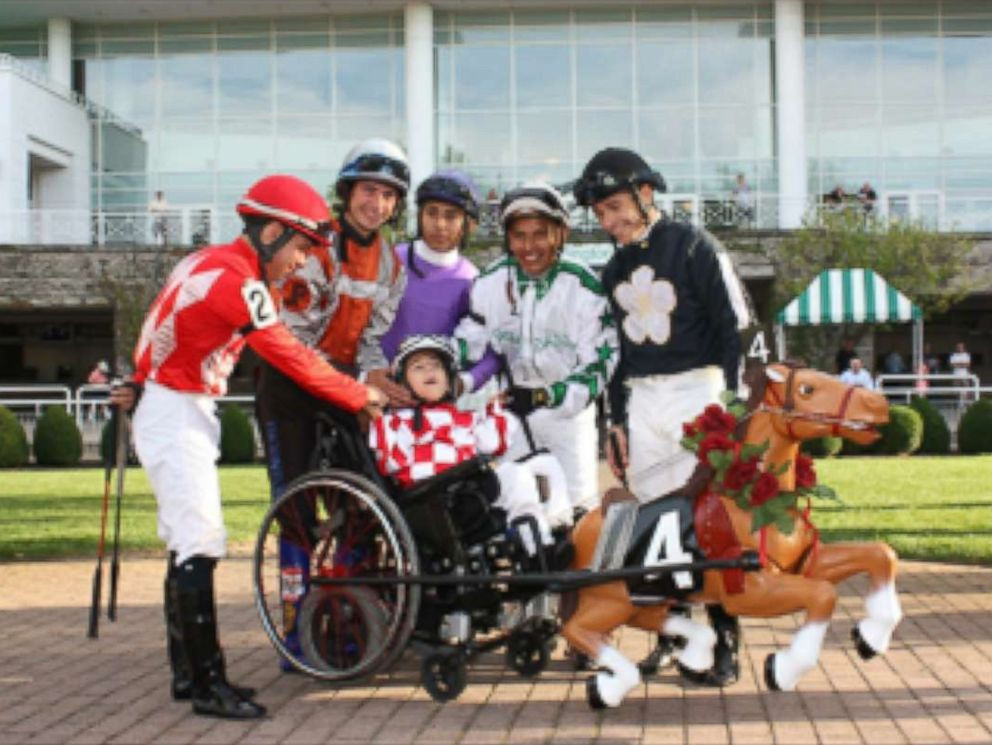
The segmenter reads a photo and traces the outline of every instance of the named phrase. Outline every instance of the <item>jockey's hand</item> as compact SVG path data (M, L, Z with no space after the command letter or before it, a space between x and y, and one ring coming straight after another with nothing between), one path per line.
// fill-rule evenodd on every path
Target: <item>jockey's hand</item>
M505 402L506 408L514 413L517 417L522 418L527 416L538 408L548 406L550 402L550 397L547 390L543 388L529 388L516 386L511 388L505 395Z
M377 388L381 394L385 394L390 406L398 408L411 408L417 403L408 389L404 386L394 381L386 367L368 371L365 381L369 386Z
M370 385L365 387L368 393L367 401L361 412L367 415L370 419L374 419L382 414L382 411L388 402L387 396L380 390Z
M628 449L626 434L622 426L614 425L609 428L607 435L606 452L608 465L613 473L618 479L622 478L622 473L626 472L629 466ZM619 447L619 453L614 452L614 439Z
M131 381L121 382L119 381L112 385L109 397L109 401L112 406L118 407L125 412L131 411L135 406L138 396L138 385Z

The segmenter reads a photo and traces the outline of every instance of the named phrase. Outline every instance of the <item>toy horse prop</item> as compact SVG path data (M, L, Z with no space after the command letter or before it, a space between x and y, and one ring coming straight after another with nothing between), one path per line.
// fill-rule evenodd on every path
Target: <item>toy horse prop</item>
M601 671L587 680L587 696L591 707L618 706L641 678L637 667L608 642L607 635L622 624L687 640L678 660L684 671L701 673L712 667L715 633L708 627L667 611L676 601L722 605L732 616L775 617L803 610L806 618L788 647L765 658L765 680L770 689L793 690L804 673L816 666L837 598L835 585L848 577L867 572L871 587L865 601L866 615L851 632L862 658L887 651L892 633L902 615L894 584L898 558L886 543L821 543L807 509L799 510L795 495L815 493L824 487L797 491L797 461L801 467L799 487L816 482L810 461L799 454L800 441L834 434L865 445L880 437L876 427L888 421L888 404L881 394L845 385L831 376L792 364L773 364L759 370L746 410L742 407L739 421L715 405L707 409L706 416L728 419L737 439L724 434L703 440L695 427L707 428L701 417L685 428L702 450L716 443L713 454L700 452L709 485L697 497L687 488L641 505L619 488L607 494L602 508L586 513L572 532L576 551L573 568L593 571L628 566L659 566L659 573L635 582L619 581L580 589L574 612L564 624L563 635L572 646L595 662ZM720 570L664 572L664 564L737 557L746 550L761 552L761 571ZM786 505L775 514L773 504Z

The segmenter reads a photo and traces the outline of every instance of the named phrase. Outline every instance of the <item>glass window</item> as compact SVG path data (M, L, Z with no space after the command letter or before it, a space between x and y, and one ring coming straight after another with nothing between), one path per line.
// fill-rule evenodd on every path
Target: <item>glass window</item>
M571 62L570 48L564 45L532 45L516 45L515 50L517 106L521 107L569 105L572 101Z
M537 10L538 11L515 11L513 15L514 31L514 38L516 42L527 41L568 41L570 30L569 12L565 11L559 11Z
M332 54L325 49L295 49L279 52L276 56L276 74L277 108L282 113L323 113L330 112L332 103L331 67Z
M518 161L522 163L536 163L553 164L572 161L572 111L551 110L520 113L517 118Z
M888 157L933 156L939 154L939 131L938 112L932 107L887 105L882 109L882 136L883 154Z
M943 41L944 74L943 78L946 103L956 105L992 102L992 86L989 81L992 64L992 35L968 37L962 36L946 36Z
M173 170L194 171L201 170L212 171L216 166L214 128L213 119L173 119L161 121L158 138L159 142L156 167L161 170Z
M631 23L631 11L627 9L612 9L608 10L592 9L579 9L575 11L576 35L579 40L600 41L611 39L621 40L630 38L633 30Z
M510 18L509 13L460 13L454 14L455 33L454 38L457 44L473 44L477 42L505 42L509 40L509 30Z
M114 57L100 60L92 60L93 64L87 64L87 83L88 95L105 107L123 118L136 123L149 121L155 116L155 97L148 92L154 91L155 77L155 60L149 57Z
M717 39L699 39L699 97L701 102L718 103L736 103L767 102L770 74L767 62L761 66L764 85L757 85L759 71L756 62L757 53L763 46L747 40Z
M163 116L185 117L211 115L213 111L214 59L210 54L188 54L186 55L170 55L159 57L159 64L161 108Z
M350 48L337 50L335 57L335 73L337 100L337 109L342 112L351 113L388 113L392 111L392 87L393 75L392 66L393 60L391 50L387 48L369 49Z
M885 101L913 103L937 103L938 66L938 43L936 38L917 37L884 39L882 43L882 94Z
M299 115L301 116L283 114L276 121L275 164L282 169L315 169L332 167L338 165L331 157L331 151L329 145L333 135L333 120L330 116Z
M273 141L272 119L267 116L254 115L246 118L219 118L218 123L217 154L217 168L222 169L250 169L267 170L272 167Z
M631 105L632 89L632 50L629 44L621 43L612 44L579 44L576 49L577 63L576 77L578 106L627 106Z
M821 107L817 113L819 134L818 155L825 158L834 158L876 156L879 151L879 138L878 114L875 106L849 105L851 106Z
M667 41L640 41L637 46L637 80L638 102L643 106L672 103L693 103L695 95L695 47L693 41L669 40Z
M701 156L705 158L750 158L770 156L770 112L766 109L741 106L725 107L701 107L699 111L699 144Z
M635 33L638 39L675 38L691 38L694 34L694 26L691 6L682 7L642 8L636 8Z
M639 137L638 150L648 161L690 160L695 158L696 149L695 142L696 115L692 108L677 106L660 109L644 109L639 112L638 121L638 131Z
M601 148L633 142L631 111L589 110L580 110L577 114L577 158L580 163L584 163Z
M440 152L449 163L457 163L501 165L512 167L513 161L510 135L511 129L509 113L488 113L482 114L460 113L453 116L451 127L447 132L439 132L440 140Z
M943 126L943 154L950 157L976 155L992 155L992 107L947 107L945 111Z
M508 46L457 46L454 51L454 107L458 109L505 109L509 107L510 97L509 87L510 51Z
M257 52L247 51L239 52L227 51L217 55L218 87L218 110L221 115L241 114L253 111L269 111L271 107L272 89L272 65L273 55L268 52Z
M854 102L868 102L877 100L878 96L875 83L877 72L877 47L873 40L842 39L821 37L817 42L816 49L817 100L824 103L837 101Z

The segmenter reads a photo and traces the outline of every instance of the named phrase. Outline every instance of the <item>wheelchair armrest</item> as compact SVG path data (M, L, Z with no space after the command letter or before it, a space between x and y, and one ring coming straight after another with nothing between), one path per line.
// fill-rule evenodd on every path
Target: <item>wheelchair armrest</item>
M419 501L429 494L436 493L449 486L482 473L488 466L492 458L486 455L477 455L472 458L453 466L438 474L414 484L402 493L403 501L409 503Z

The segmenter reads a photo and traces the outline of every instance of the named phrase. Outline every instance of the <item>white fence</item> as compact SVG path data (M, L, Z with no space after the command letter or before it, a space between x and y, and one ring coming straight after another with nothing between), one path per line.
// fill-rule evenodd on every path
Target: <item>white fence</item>
M111 415L108 405L110 386L105 384L83 384L74 389L68 386L54 385L20 385L0 386L0 405L10 409L24 428L29 443L33 443L33 435L36 422L47 407L60 405L73 417L82 434L83 446L82 461L87 462L98 461L100 457L100 439L103 427ZM225 404L237 404L244 410L251 420L255 434L256 449L259 456L262 452L258 428L254 418L254 395L232 395L218 398L218 406Z

